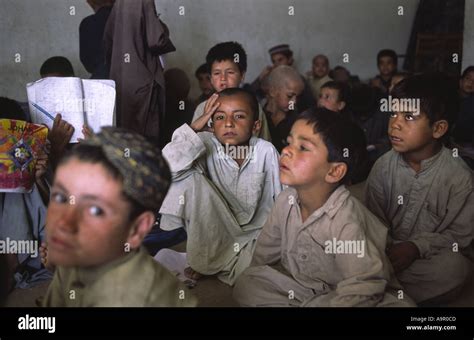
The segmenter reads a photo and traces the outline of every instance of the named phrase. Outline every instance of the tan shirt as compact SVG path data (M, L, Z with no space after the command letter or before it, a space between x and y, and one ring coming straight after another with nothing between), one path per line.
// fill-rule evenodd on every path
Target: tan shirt
M452 248L455 242L459 250L468 246L472 240L474 227L474 189L473 173L460 157L453 157L452 151L443 147L438 154L422 162L421 170L417 173L405 162L400 154L393 150L389 151L376 161L367 181L365 199L367 207L389 227L389 236L395 241L412 241L418 248L422 258L428 257L438 248Z
M44 307L189 307L196 306L197 300L184 285L179 282L174 276L158 263L143 249L143 248L138 251L134 251L112 262L94 269L80 268L56 268L54 278L49 287L43 303Z
M340 186L332 194L323 206L311 214L303 224L296 189L289 188L282 192L278 198L268 220L259 236L251 265L268 265L279 264L300 284L315 291L315 298L307 305L328 306L374 306L383 299L386 287L401 288L392 274L392 268L385 254L387 228L355 198L351 196L349 192L344 186ZM337 248L330 249L329 245L335 241L345 245L345 251L338 251ZM351 253L348 245L357 241L363 251L358 253L353 246Z
M307 77L307 80L310 85L312 93L315 99L315 100L319 100L319 95L321 91L321 87L326 83L333 80L332 78L331 78L327 75L321 78L316 78L312 75L311 75Z

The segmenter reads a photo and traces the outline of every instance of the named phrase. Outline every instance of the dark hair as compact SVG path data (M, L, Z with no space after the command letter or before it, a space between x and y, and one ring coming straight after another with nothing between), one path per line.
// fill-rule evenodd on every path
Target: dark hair
M62 76L67 77L74 77L74 71L71 62L66 58L62 56L56 56L48 59L43 63L40 69L40 74L43 78L44 75L56 73Z
M78 144L68 151L64 157L59 161L58 167L63 164L74 158L83 162L102 165L106 170L114 179L123 183L123 177L114 165L108 160L100 147L78 143ZM123 197L129 202L131 207L129 215L129 221L133 221L137 217L144 212L149 210L128 195L122 191Z
M326 88L336 90L338 91L338 101L342 101L347 103L348 99L348 93L349 91L346 85L340 82L336 81L329 81L327 82L321 86L321 89Z
M8 119L21 120L26 121L26 116L20 105L16 101L9 98L4 97L0 97L0 119Z
M465 78L466 77L468 73L473 72L474 72L474 66L468 66L462 73L461 78Z
M197 68L195 72L195 77L197 78L202 74L209 74L209 73L206 62Z
M313 126L313 132L320 135L328 151L327 162L344 162L347 166L347 172L343 179L341 179L340 184L349 183L351 178L360 171L365 168L368 158L365 134L359 126L351 121L324 108L309 109L296 118L296 121L301 120L305 120L307 124Z
M209 73L211 72L212 66L214 62L219 62L229 60L234 62L236 55L238 56L238 62L236 63L239 69L242 74L246 72L247 68L247 56L245 51L239 43L235 42L224 42L216 45L211 48L208 53L206 57L207 68Z
M276 54L280 54L284 55L287 59L289 59L293 57L293 51L289 49L287 50L279 51L271 54L271 56L272 56Z
M457 91L457 85L455 81L445 74L439 73L429 73L412 76L404 79L397 84L392 91L391 96L398 99L405 98L420 99L420 109L428 118L431 125L440 120L445 120L448 122L450 131L456 119L459 109L459 101ZM449 131L445 135L446 137L449 133Z
M241 95L245 97L252 111L254 121L257 121L259 117L259 105L257 100L255 96L251 91L241 88L227 88L219 92L219 97L227 97L232 96Z
M398 62L398 58L397 55L395 51L390 49L382 49L384 50L380 50L377 55L377 66L380 62L380 59L383 57L388 57L392 58L393 61L396 66Z

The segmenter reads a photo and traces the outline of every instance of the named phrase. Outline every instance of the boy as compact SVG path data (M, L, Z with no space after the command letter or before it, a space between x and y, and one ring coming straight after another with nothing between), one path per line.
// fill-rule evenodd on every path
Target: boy
M195 300L177 280L174 276L153 260L141 246L142 240L151 228L155 218L154 213L160 206L169 186L171 177L168 166L157 149L138 134L117 128L105 127L101 132L78 144L61 161L57 169L52 189L46 224L48 245L47 254L48 262L56 266L54 277L44 299L44 305L48 307L98 307L195 306Z
M160 210L161 216L161 229L168 230L185 227L188 235L187 246L187 259L190 266L184 273L191 279L198 279L203 275L212 275L217 274L219 279L231 286L239 274L249 265L257 237L277 196L281 190L278 172L278 154L272 144L251 134L260 128L258 117L258 104L254 95L247 90L236 88L227 88L212 96L206 105L204 115L197 119L191 126L183 125L174 132L172 140L162 151L170 166L172 173L172 186ZM211 117L213 124L213 133L203 131Z
M448 78L435 74L413 76L404 80L395 87L391 94L393 98L419 101L419 105L413 109L398 110L391 114L388 129L392 149L377 160L368 178L365 199L367 207L385 223L389 229L389 237L387 253L399 280L409 295L418 303L438 303L449 298L465 281L470 271L470 262L460 253L472 242L474 211L474 201L472 172L457 154L443 146L442 140L448 136L448 132L457 111L457 102L456 89L448 87Z
M206 57L206 62L213 88L218 93L227 88L240 88L244 81L247 68L247 58L246 53L242 46L236 42L224 42L213 46L209 51ZM270 141L271 139L266 118L261 107L259 105L258 118L260 121L260 127L255 132L256 136L264 139ZM217 96L212 96L207 101L203 102L196 107L192 121L194 122L205 113L205 105L213 106Z
M379 75L372 79L370 85L380 91L379 97L383 97L388 95L392 76L397 72L397 66L398 58L396 52L392 50L388 49L380 50L377 56L377 64L379 71Z
M346 86L342 83L334 81L329 81L321 86L318 103L318 107L323 107L327 109L335 112L339 112L343 111L346 106L347 100L347 91Z
M293 67L294 62L293 53L288 44L283 44L272 47L268 50L272 62L272 66L266 66L254 82L250 86L251 90L257 95L259 99L263 99L266 94L263 85L264 80L276 66L284 65ZM298 103L297 112L300 113L311 107L313 107L315 103L309 85L306 81L303 76L299 75L304 83L304 88L298 99Z
M282 183L291 186L280 194L258 239L251 266L239 277L233 292L234 298L243 306L380 306L411 305L410 299L405 295L400 300L385 291L399 287L391 272L391 267L384 253L386 241L386 229L358 200L351 196L344 184L365 157L365 143L363 134L357 126L325 109L318 109L313 112L309 111L300 115L293 126L288 140L289 144L283 151L280 161L280 178Z
M71 63L66 57L60 56L56 56L48 59L41 65L40 72L41 78L50 77L74 77L74 71Z
M295 110L298 96L303 92L304 84L298 72L289 66L281 65L272 70L272 71L265 81L268 86L268 100L263 107L265 113L268 121L272 143L280 153L286 143L286 139L297 114Z
M206 63L205 63L198 67L198 68L195 72L195 76L198 81L199 87L201 91L201 92L200 96L196 99L196 105L198 105L204 101L205 101L211 96L214 91Z
M317 100L320 96L320 91L322 86L329 81L334 80L329 77L330 68L328 58L324 55L316 55L312 61L312 71L307 74L307 79L311 87L312 93L315 100Z
M474 66L468 66L463 72L459 83L460 89L460 94L462 98L474 95Z

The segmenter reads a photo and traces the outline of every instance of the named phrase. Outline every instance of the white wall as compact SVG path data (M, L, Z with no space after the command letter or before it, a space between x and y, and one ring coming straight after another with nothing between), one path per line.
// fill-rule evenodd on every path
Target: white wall
M462 70L464 70L467 66L474 65L474 0L465 0L465 6L464 29L463 54Z
M311 58L319 52L328 55L332 66L342 63L342 53L349 53L350 63L345 66L365 80L377 72L375 59L378 49L391 48L401 55L405 53L418 0L200 0L155 0L164 20L168 25L177 51L166 57L168 67L182 67L192 79L193 89L192 95L197 94L197 84L194 78L194 70L203 62L208 49L220 41L234 40L242 43L248 54L248 66L247 81L253 80L263 67L269 63L268 48L281 43L289 43L295 53L296 65L302 73L310 68ZM25 83L39 78L39 69L43 61L52 55L64 55L71 60L78 76L88 77L79 60L78 39L78 27L81 20L92 12L84 0L0 0L0 96L7 96L17 99L25 100ZM14 53L21 53L22 63L14 63ZM288 16L288 6L294 6L295 16ZM404 16L397 15L398 6L404 6ZM185 6L185 16L179 16L179 6ZM70 15L70 6L75 6L75 15Z

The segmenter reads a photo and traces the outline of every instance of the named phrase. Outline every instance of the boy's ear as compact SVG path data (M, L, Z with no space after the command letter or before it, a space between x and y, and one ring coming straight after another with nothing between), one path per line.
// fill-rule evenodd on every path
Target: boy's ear
M346 104L344 101L340 101L338 105L339 106L339 110L343 110L345 108Z
M136 218L132 223L127 240L127 242L130 246L131 249L136 249L140 247L144 238L148 234L152 227L155 221L155 216L153 212L149 211L145 211Z
M241 75L241 83L244 83L246 72L242 72Z
M449 128L449 123L445 120L439 120L434 123L432 127L432 134L433 138L438 139L439 139L444 135L445 135Z
M261 126L261 121L259 119L254 122L252 131L254 135L256 135L260 132Z
M343 162L332 162L334 163L330 163L330 168L326 175L325 180L328 183L335 184L339 182L343 179L347 172L347 164Z

